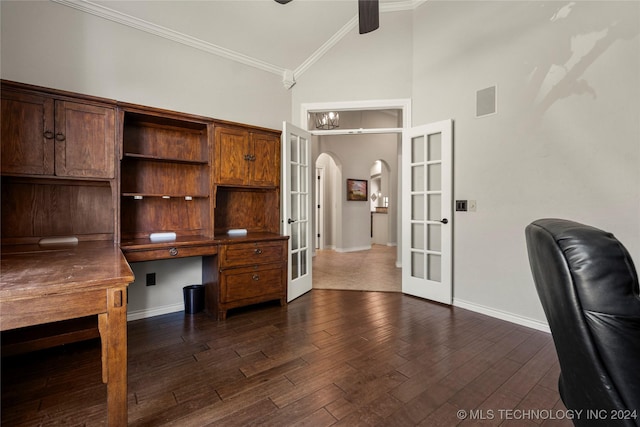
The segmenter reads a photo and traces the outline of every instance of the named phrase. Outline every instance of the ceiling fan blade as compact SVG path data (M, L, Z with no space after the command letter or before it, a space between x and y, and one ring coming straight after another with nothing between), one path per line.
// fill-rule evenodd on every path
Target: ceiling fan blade
M379 28L379 0L358 0L359 18L359 33L364 34L375 30Z

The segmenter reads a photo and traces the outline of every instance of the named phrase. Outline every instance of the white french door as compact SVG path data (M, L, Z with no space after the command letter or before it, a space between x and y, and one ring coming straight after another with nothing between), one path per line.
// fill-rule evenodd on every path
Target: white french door
M402 277L402 292L409 294L447 304L452 304L452 125L452 120L443 121L408 129L403 132L402 159L402 258L403 262Z
M312 289L312 235L311 208L312 204L311 183L311 134L286 122L283 122L282 143L282 156L281 203L282 223L281 232L289 236L288 295L287 301L291 301Z

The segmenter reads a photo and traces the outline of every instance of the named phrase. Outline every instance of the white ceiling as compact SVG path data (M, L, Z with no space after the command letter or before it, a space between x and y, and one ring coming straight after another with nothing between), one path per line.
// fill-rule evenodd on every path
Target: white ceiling
M272 0L150 0L138 1L106 0L93 1L81 0L52 0L58 3L154 34L281 75L299 75L345 35L356 28L358 9L357 0L294 0L284 6ZM414 8L426 0L380 0L380 13Z

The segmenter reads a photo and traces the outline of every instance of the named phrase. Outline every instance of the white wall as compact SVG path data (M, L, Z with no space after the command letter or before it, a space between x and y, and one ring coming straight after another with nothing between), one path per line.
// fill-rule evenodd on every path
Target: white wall
M559 217L577 220L614 232L627 246L636 260L640 261L640 22L640 2L577 2L569 9L569 2L457 2L429 1L414 13L414 124L425 123L447 118L454 118L454 186L456 199L477 199L477 213L456 213L454 225L454 255L455 299L533 319L544 320L530 273L524 239L524 227L533 220L543 217ZM475 90L498 85L498 114L475 119ZM567 13L565 18L552 20Z
M524 227L539 217L566 217L614 232L627 247L638 264L640 254L640 2L534 2L444 1L430 0L415 10L409 23L404 14L382 14L381 30L374 32L379 54L361 54L372 50L370 38L351 34L301 78L294 88L294 118L301 103L347 100L412 97L413 125L454 118L454 199L477 199L477 213L456 213L454 220L454 300L457 304L497 315L544 323L544 316L533 285L524 242ZM475 91L496 84L498 88L498 114L475 119ZM403 51L406 46L413 47L410 56ZM402 33L412 27L412 34Z
M183 286L202 284L202 257L188 257L165 261L155 261L132 263L131 266L136 279L128 288L128 305L127 309L129 321L146 317L184 310ZM146 286L146 273L156 273L156 285L151 287Z
M6 79L183 112L279 129L283 120L290 116L291 106L290 92L282 85L280 76L237 63L181 44L97 17L53 2L52 1L1 1L1 77Z
M144 105L278 129L291 112L290 92L283 87L279 76L246 66L55 3L43 1L1 1L1 78L10 80L108 98ZM201 257L185 259L132 264L137 280L129 287L129 312L136 315L142 312L158 314L182 309L182 286L201 282ZM145 287L146 272L157 272L157 286Z

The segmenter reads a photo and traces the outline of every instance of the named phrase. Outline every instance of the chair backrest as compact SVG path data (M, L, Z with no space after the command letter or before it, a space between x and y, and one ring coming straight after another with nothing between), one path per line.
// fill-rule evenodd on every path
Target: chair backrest
M551 330L561 369L559 385L563 401L568 409L584 411L579 419L574 420L575 425L592 424L597 417L606 416L602 421L603 425L619 425L640 426L640 303L638 277L632 260L626 248L610 233L572 221L557 219L541 219L530 224L525 230L528 254L535 285ZM627 418L618 423L613 418L617 415Z

